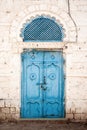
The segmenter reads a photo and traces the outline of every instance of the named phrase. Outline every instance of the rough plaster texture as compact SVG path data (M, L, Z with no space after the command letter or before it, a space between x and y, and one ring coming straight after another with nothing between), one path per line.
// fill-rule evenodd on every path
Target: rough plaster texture
M21 53L23 52L23 48L45 48L58 49L62 48L65 60L64 68L65 74L65 111L66 113L65 118L68 119L83 120L87 119L87 1L85 0L30 0L20 0L22 1L16 0L0 0L0 55L0 118L3 119L13 119L11 118L19 119L20 117L21 98ZM23 43L21 36L20 38L21 29L22 29L24 24L34 17L36 17L39 15L44 15L52 17L55 17L56 20L62 24L64 29L65 29L65 37L63 43L50 43L38 43L38 47L36 43Z

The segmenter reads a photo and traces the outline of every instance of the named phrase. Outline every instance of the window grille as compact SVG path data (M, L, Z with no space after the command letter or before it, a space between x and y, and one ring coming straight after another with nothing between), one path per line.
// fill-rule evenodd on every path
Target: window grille
M39 17L33 20L25 26L25 27L22 32L23 41L62 41L63 39L63 31L62 26L57 23L52 19L51 19L44 17Z

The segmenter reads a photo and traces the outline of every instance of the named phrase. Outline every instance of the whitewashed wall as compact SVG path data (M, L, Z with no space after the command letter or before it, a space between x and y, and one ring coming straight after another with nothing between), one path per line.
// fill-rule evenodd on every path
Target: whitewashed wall
M52 18L53 16L64 26L62 27L66 30L65 32L66 36L64 39L64 43L57 44L54 46L51 45L52 48L58 47L56 48L63 48L63 50L65 61L65 78L66 76L65 83L65 103L66 119L71 119L80 120L87 119L87 1L85 0L70 0L68 4L68 0L20 0L22 1L16 0L0 0L0 118L3 119L13 118L18 119L20 118L21 94L21 59L20 55L23 50L23 48L30 48L28 47L34 48L32 47L39 48L34 44L36 43L31 43L31 45L23 43L21 38L20 37L21 29L28 19L31 19L31 17L35 17L42 14L51 16ZM42 43L38 46L43 48L43 44ZM47 47L47 43L44 43L46 49L49 45Z

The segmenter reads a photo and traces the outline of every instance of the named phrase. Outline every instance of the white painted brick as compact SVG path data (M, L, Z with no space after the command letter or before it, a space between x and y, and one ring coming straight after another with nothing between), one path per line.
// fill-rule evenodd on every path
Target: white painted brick
M0 99L0 107L4 107L4 100Z
M70 43L66 44L66 48L67 47L65 51L67 56L68 55L70 54L70 55L74 53L76 54L77 52L77 56L75 57L78 57L78 54L82 55L84 55L82 54L87 52L87 43L83 42L85 43L79 43L73 44L75 43ZM74 57L73 56L73 58L74 58Z
M7 41L9 41L8 37L4 37L2 38L1 39L0 48L0 52L6 51L6 52L11 50L11 44Z
M41 6L40 4L40 10L44 10L48 9L48 5L46 5L42 4Z
M3 86L0 87L0 99L4 99L2 100L6 99L9 99L9 83L5 84L7 83L4 83Z
M30 12L36 11L35 10L34 6L30 6L28 9L29 13Z
M87 18L87 12L75 11L73 11L72 14L72 16L75 21L77 26L82 26L87 25L87 21L86 16ZM87 8L87 7L86 6L86 8Z
M85 63L84 64L79 62L80 63L75 63L71 61L69 63L67 60L66 67L66 75L69 76L78 76L87 77L87 70L86 72L87 68L87 62Z
M78 5L80 6L81 5L85 6L83 5L87 5L87 1L85 0L71 0L71 3L75 3L73 4Z
M67 0L58 0L58 4L57 5L64 10L68 11L67 10Z
M87 93L87 91L84 87L83 89L83 85L81 85L77 87L74 86L74 83L73 86L75 87L71 88L70 87L72 86L69 86L69 87L66 94L67 98L67 100L73 100L71 99L79 100L84 99L82 100L87 99L86 97ZM80 78L80 80L81 80L81 79ZM68 86L68 85L67 84L67 86ZM86 85L85 86L86 88ZM72 93L72 94L71 95L71 93Z
M20 100L20 95L19 88L15 88L14 86L16 85L14 82L15 85L13 85L13 89L12 87L9 91L9 98L11 99L15 99L13 100L17 99Z
M78 10L83 12L87 12L87 5L82 6L84 5L79 5L81 6L77 6ZM83 9L83 7L84 7L84 8Z
M67 54L67 58L66 56L67 60L66 58L67 62L68 65L69 62L74 63L72 62L76 63L80 63L83 64L87 63L87 52L86 51L82 52L81 51L77 52L79 51L74 51L74 53L71 53Z
M5 107L8 107L11 108L9 107L14 108L15 106L16 109L20 107L20 102L17 97L16 95L15 99L12 99L12 96L11 99L4 100Z
M0 83L3 82L3 83L6 82L10 81L11 77L9 76L0 76Z
M79 27L78 36L78 42L83 42L87 41L87 34L86 36L87 32L87 28L86 30L87 26L81 26Z
M67 90L69 90L75 88L77 88L77 90L83 88L84 92L83 94L85 94L85 92L87 89L86 87L87 83L87 78L83 77L68 77L66 78ZM83 98L79 97L81 98L79 99L85 99ZM82 92L81 90L80 94ZM86 98L86 97L85 96L85 98Z
M82 10L81 10L81 8L80 8L82 6L84 7L84 6L87 6L87 1L86 0L72 0L70 1L71 10L78 11L78 10L82 12L82 10L84 10L84 8L82 8ZM79 8L78 8L79 7ZM85 12L85 11L84 12Z
M11 101L8 97L8 99L4 99L4 107L9 107L10 108L11 107L11 103L12 99Z
M59 14L60 11L57 6L52 6L51 9L52 12L57 12L57 10Z
M3 9L0 13L0 25L4 26L2 25L6 26L4 25L9 26L10 26L10 23L13 18L14 14L12 16L12 13L8 11L8 10L4 12ZM0 5L1 5L1 4L0 3ZM1 8L0 7L0 9L1 9ZM2 13L2 11L3 11L3 12ZM6 13L7 12L9 13Z

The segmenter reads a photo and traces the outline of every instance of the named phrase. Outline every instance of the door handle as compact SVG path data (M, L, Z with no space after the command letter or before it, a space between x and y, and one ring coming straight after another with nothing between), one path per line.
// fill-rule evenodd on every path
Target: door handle
M37 85L44 85L44 83L37 83Z
M38 83L35 85L46 85L48 83Z

